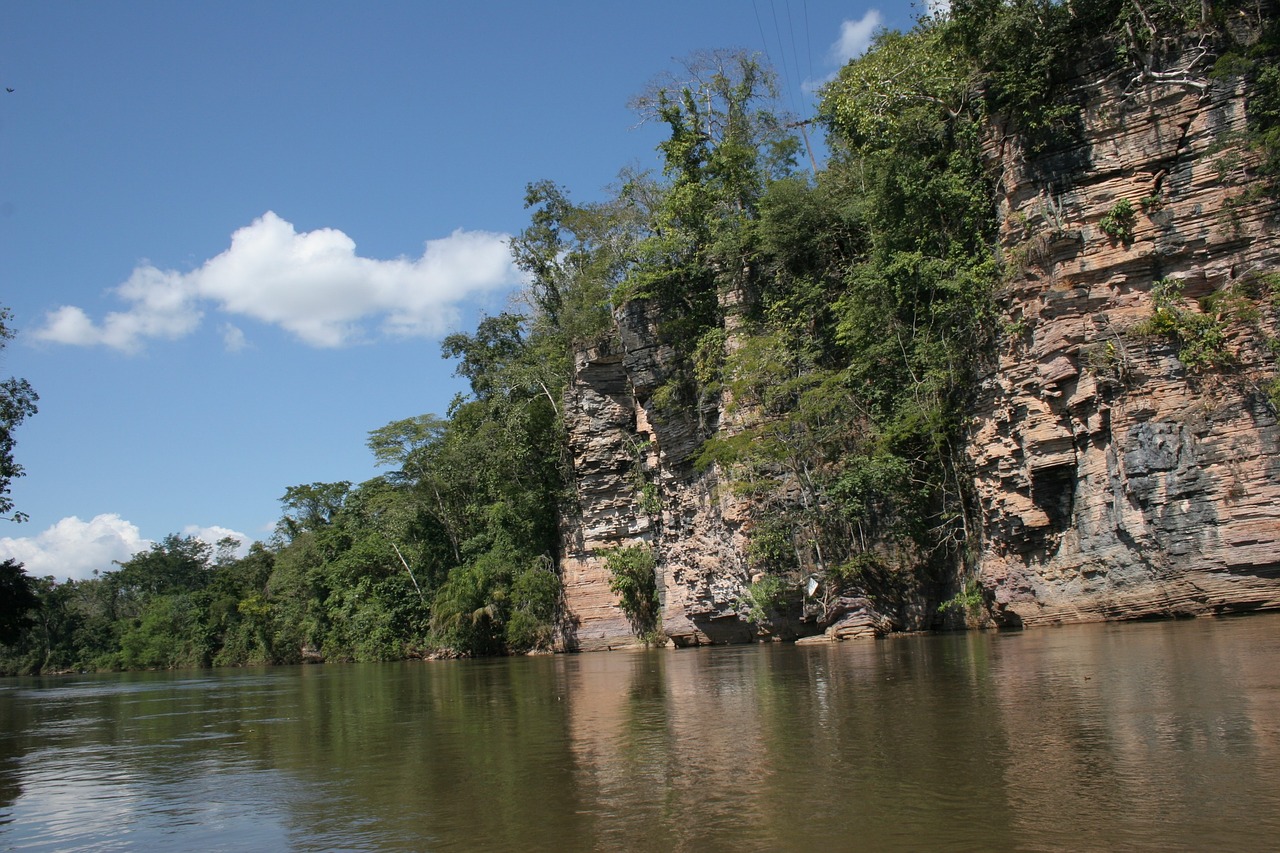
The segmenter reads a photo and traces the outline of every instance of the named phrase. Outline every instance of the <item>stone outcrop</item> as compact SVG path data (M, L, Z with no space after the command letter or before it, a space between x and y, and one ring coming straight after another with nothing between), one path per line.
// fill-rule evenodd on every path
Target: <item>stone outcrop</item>
M578 353L575 365L575 378L567 393L566 408L570 446L574 467L577 511L565 520L561 578L570 622L565 642L569 649L600 650L636 644L635 634L609 585L610 575L604 561L607 550L652 539L652 520L639 507L634 488L637 465L649 457L637 424L637 405L624 367L622 353L607 345Z
M1276 331L1265 284L1280 260L1276 204L1258 188L1244 144L1245 100L1240 83L1167 83L1125 92L1119 82L1099 88L1084 114L1084 143L1073 151L1037 161L1024 158L1012 138L992 146L993 159L999 163L1003 246L1007 258L1022 267L1003 293L1004 344L981 390L968 444L985 522L979 574L998 621L1015 624L1202 614L1280 606L1280 429L1264 388L1276 365L1264 341ZM1176 340L1150 331L1157 282L1182 288L1182 311L1207 311L1223 335L1216 364L1183 363ZM1232 312L1223 306L1230 297L1242 297L1263 309Z
M676 354L661 342L645 302L632 302L618 311L618 341L579 353L566 410L576 476L578 513L567 519L563 576L567 604L575 623L571 648L594 650L637 645L636 631L618 606L605 560L609 550L643 543L653 550L657 563L661 633L678 645L750 641L755 633L738 616L748 579L743 546L745 507L726 490L718 489L715 472L696 472L691 460L710 431L718 424L722 406L713 401L696 419L680 411L669 413L654 402L654 393L668 381Z
M1266 343L1280 332L1268 294L1280 255L1277 204L1258 188L1246 144L1243 84L1190 75L1137 85L1118 77L1084 82L1090 95L1079 146L1040 159L1026 156L1016 136L993 134L988 151L998 182L1001 248L1010 274L1000 295L1002 343L978 390L966 441L983 525L975 572L994 622L1007 625L1203 614L1280 607L1280 426L1265 387L1275 375L1275 356ZM662 632L678 645L759 639L742 603L751 583L745 548L752 507L689 461L712 431L733 428L724 399L670 407L656 403L675 368L676 354L661 342L647 304L635 301L618 309L616 340L579 354L566 405L578 505L565 517L563 575L569 620L565 647L592 651L638 644L636 632L617 604L605 558L610 549L644 543L656 556ZM926 625L937 602L914 601L891 621L870 599L855 596L827 602L820 617L800 615L778 633L811 641L867 637ZM1189 313L1205 312L1223 336L1213 357L1196 364L1171 337L1151 331L1159 281ZM1262 310L1232 311L1228 303L1239 296Z

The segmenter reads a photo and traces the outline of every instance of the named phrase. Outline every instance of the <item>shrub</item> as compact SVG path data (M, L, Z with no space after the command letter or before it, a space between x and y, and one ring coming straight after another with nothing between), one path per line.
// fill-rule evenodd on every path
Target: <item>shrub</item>
M605 553L605 563L611 574L610 589L619 596L619 605L630 621L637 636L652 634L656 630L659 613L659 604L655 571L656 565L652 551L645 545L635 545L612 549Z
M972 615L976 615L983 605L983 591L980 582L975 578L970 578L956 595L939 605L938 612L943 613L952 609L957 609Z
M787 592L787 585L783 579L775 575L766 575L750 585L740 603L749 621L756 623L763 623L769 621L772 613L784 603Z
M1133 230L1136 223L1136 212L1131 202L1126 199L1121 199L1112 206L1099 222L1099 228L1111 238L1127 244L1133 240Z
M1178 347L1177 358L1190 369L1199 370L1224 366L1234 359L1227 348L1226 321L1214 315L1188 309L1183 305L1182 282L1174 279L1160 279L1153 284L1152 293L1154 305L1152 316L1134 327L1133 332L1139 335L1160 336L1168 338Z

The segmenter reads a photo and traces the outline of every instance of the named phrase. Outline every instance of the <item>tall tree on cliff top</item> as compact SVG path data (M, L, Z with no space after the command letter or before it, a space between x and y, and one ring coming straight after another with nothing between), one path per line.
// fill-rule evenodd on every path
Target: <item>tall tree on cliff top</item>
M684 63L685 75L661 77L631 104L645 119L656 119L667 125L671 135L658 146L663 156L666 183L650 213L649 236L636 245L636 262L629 268L625 296L650 299L661 312L666 337L687 345L718 323L717 288L737 285L750 253L750 222L756 218L759 201L769 180L791 174L799 144L774 107L777 92L773 75L751 56L735 50L698 54Z

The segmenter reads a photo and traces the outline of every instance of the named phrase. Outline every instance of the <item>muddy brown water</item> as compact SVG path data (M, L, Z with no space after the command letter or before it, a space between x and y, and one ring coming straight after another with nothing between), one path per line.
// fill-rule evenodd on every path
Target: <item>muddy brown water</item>
M1017 632L920 636L829 646L768 645L487 660L81 676L0 680L0 850L823 851L861 850L1271 850L1280 845L1280 614L1229 619L1046 628Z

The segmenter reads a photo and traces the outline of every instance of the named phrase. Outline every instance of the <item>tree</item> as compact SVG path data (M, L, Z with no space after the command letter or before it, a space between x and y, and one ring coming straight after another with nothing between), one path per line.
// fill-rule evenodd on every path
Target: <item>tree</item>
M10 645L18 641L24 632L36 624L31 612L38 608L40 603L32 580L23 570L22 564L10 559L0 562L0 644Z
M316 482L288 487L280 500L285 512L277 527L278 532L293 538L306 531L314 531L330 523L343 504L353 485L348 480L334 483Z
M633 196L643 178L627 179L619 196L602 203L583 205L572 203L564 190L550 181L535 182L526 188L525 207L532 210L531 224L510 242L515 264L529 275L525 295L535 312L533 326L565 349L558 360L563 362L570 346L594 343L612 332L612 295L633 260L635 244L647 231Z
M19 522L27 520L26 513L13 512L14 505L9 496L9 489L12 479L23 475L23 468L15 462L13 454L15 439L13 433L26 418L37 413L38 396L25 379L10 378L0 382L0 516ZM6 308L0 308L0 351L15 334L9 327L12 313Z
M429 413L391 422L384 426L370 431L367 446L373 453L378 466L399 465L400 470L392 473L390 479L397 482L405 480L415 482L421 478L420 457L423 449L441 440L449 421Z
M170 534L160 542L153 544L149 550L137 553L132 558L119 564L121 568L110 575L119 590L131 595L142 596L189 592L205 587L210 575L210 560L212 549L209 545L193 537Z
M638 242L622 290L626 297L649 299L661 318L660 331L667 341L690 354L703 334L715 330L721 321L718 294L741 286L750 262L753 223L766 184L791 174L797 142L778 115L769 108L776 100L775 77L752 57L737 50L699 54L685 62L685 79L661 78L631 104L646 118L657 118L669 127L669 137L658 146L663 157L665 178L657 202L649 207L648 236Z

